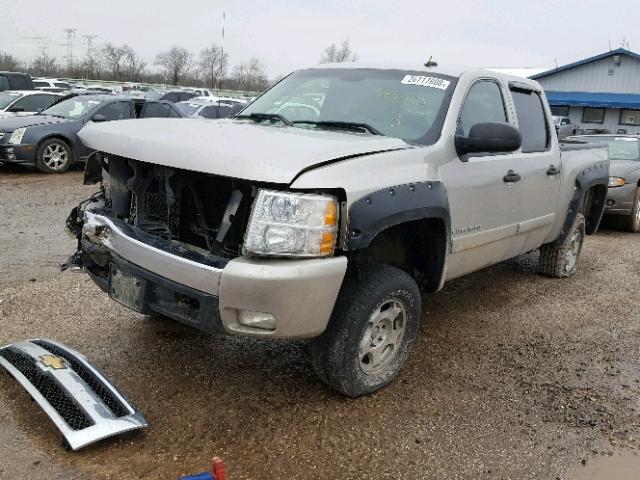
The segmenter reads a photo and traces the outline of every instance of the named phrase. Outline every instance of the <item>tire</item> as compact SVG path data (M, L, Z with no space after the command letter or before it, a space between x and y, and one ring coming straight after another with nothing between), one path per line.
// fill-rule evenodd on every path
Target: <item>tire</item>
M351 398L376 391L392 381L405 363L417 333L421 310L421 295L415 280L404 271L387 265L375 264L358 265L348 276L341 290L329 324L324 333L311 342L310 349L312 363L316 372L322 381L335 390Z
M631 232L636 233L640 232L640 187L636 188L633 205L632 212L628 219L627 224L627 229Z
M557 278L564 278L572 276L577 272L577 262L583 245L585 234L585 219L583 213L578 213L571 227L562 244L550 243L543 245L540 249L540 254L538 268L538 273Z
M64 140L57 138L50 138L43 141L39 146L36 153L36 166L41 172L48 173L65 173L74 161L72 149Z

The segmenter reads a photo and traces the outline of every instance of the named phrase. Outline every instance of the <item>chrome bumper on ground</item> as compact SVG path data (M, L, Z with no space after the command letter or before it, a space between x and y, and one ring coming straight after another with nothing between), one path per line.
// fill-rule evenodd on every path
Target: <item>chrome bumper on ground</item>
M113 385L79 353L59 343L48 340L35 339L12 344L0 349L0 364L19 382L50 418L62 434L71 449L76 450L98 441L121 433L146 427L147 423L143 417Z

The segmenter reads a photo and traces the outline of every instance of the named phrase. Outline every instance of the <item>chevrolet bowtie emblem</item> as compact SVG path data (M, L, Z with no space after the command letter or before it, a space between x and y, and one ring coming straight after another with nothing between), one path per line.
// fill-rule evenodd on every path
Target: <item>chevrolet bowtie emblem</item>
M41 363L46 367L50 367L54 369L63 369L67 368L64 360L60 357L52 355L45 355L41 357Z

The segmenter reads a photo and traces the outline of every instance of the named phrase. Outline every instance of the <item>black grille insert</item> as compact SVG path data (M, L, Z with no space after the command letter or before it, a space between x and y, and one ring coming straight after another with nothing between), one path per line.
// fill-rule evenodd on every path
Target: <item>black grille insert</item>
M35 340L31 343L38 345L56 355L63 358L78 375L95 393L116 417L123 417L131 414L128 410L116 397L110 390L106 388L103 384L95 375L95 374L85 367L85 365L78 361L64 350L49 342L40 340Z
M73 430L81 430L94 425L93 421L78 406L74 401L51 377L44 373L37 367L33 358L26 354L13 348L10 347L0 350L0 355L10 363L28 379L31 384L35 387Z

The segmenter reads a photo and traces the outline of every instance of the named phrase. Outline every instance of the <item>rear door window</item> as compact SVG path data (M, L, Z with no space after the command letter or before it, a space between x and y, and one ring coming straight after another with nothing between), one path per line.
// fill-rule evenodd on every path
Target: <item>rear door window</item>
M141 118L164 118L170 116L170 105L165 103L155 102L147 102L144 107L142 113Z
M492 122L500 122L504 123L508 122L501 90L499 85L495 81L489 80L481 80L472 85L468 93L461 111L458 124L458 133L463 135L468 136L472 126L479 123Z
M42 94L36 94L34 95L28 95L23 97L14 104L14 107L22 107L24 112L36 112L44 109L51 105L55 99L60 98L54 95Z
M550 146L550 137L547 119L545 114L541 97L539 93L531 90L517 89L512 88L511 91L515 106L519 129L522 136L522 144L521 151L524 153L539 152L548 150Z
M132 110L130 102L114 102L107 105L100 109L98 113L104 115L108 121L115 120L127 119L132 118Z
M26 77L22 75L11 75L9 78L11 89L18 90L24 90L28 89L28 83Z

